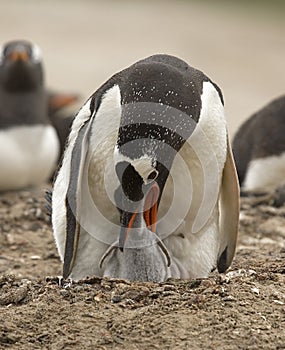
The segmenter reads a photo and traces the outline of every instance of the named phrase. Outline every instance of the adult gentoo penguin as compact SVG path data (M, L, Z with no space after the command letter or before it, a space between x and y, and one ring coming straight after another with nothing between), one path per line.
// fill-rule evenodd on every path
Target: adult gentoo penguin
M242 124L235 135L233 142L233 151L240 183L243 189L247 191L270 191L285 183L285 95L277 98L255 113Z
M45 87L43 65L41 52L38 46L26 41L11 41L3 45L0 49L0 160L1 167L0 176L0 191L7 190L13 190L41 183L50 178L55 169L60 154L59 141L62 149L69 132L69 127L73 118L72 114L66 116L61 112L63 108L70 105L78 100L78 96L74 94L62 93L49 91Z
M0 162L1 166L0 177L0 190L12 190L38 184L47 180L51 175L54 170L59 154L59 140L55 129L50 123L48 119L47 106L47 95L44 86L44 81L41 54L39 47L26 41L10 41L1 48L0 57Z
M63 161L54 185L52 197L52 223L57 247L63 263L63 277L75 280L94 275L140 280L164 281L168 278L191 278L206 277L216 265L220 272L225 271L231 263L234 255L238 228L239 204L239 188L230 146L227 135L222 96L220 89L200 71L195 69L176 57L165 55L154 55L136 63L112 77L96 91L80 110L73 123Z

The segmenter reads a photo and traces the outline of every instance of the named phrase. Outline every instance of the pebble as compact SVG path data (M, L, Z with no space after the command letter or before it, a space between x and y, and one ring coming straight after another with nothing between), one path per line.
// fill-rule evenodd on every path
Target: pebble
M1 295L0 296L0 305L17 304L21 301L27 296L28 292L28 287L26 286L19 286L21 287L11 289L7 292Z
M257 287L253 287L252 289L251 287L251 291L256 294L259 295L260 293L259 289Z
M40 260L43 258L41 256L37 255L34 255L30 256L30 259L33 260Z

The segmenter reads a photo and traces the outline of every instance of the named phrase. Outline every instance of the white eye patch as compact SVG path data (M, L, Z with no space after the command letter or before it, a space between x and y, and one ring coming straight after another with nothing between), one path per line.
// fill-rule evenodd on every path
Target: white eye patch
M32 45L32 50L31 57L33 62L36 63L40 63L42 60L42 52L39 46L35 44Z
M3 62L4 58L4 46L1 46L0 49L0 66Z

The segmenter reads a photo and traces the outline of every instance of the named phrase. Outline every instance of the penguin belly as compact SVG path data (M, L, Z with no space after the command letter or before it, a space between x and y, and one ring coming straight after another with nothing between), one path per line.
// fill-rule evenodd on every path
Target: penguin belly
M204 194L205 186L203 176L203 170L199 163L196 155L185 147L181 152L182 158L185 162L189 173L183 171L180 162L174 162L172 170L174 180L167 183L162 199L162 210L166 203L171 201L167 197L167 193L173 193L172 203L167 205L169 209L158 223L158 231L172 258L171 271L171 277L187 279L192 278L206 278L216 264L220 241L218 193L208 195ZM220 184L220 175L217 178L217 188ZM190 181L186 178L191 177ZM172 190L168 189L173 186ZM201 219L200 212L203 216ZM213 199L212 203L209 202Z
M258 158L250 161L244 182L243 187L245 190L252 191L256 191L260 190L262 191L266 190L268 191L273 190L279 185L285 182L285 151L279 155L275 155L262 158Z
M0 162L1 166L0 177L0 191L11 190L15 190L31 186L38 185L48 180L54 171L59 154L59 141L55 129L49 125L36 125L32 126L19 126L0 131Z
M171 276L175 278L205 278L216 265L221 238L221 234L219 226L220 214L219 202L222 174L226 158L227 146L227 138L225 118L222 104L217 92L211 83L207 82L203 85L202 108L198 126L180 151L174 162L170 174L173 181L167 181L160 204L160 209L164 216L159 218L158 225L158 231L172 258Z

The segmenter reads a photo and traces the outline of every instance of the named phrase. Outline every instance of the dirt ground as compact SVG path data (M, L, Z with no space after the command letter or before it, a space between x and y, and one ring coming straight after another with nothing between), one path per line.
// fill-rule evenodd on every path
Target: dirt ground
M230 270L225 274L212 273L208 279L195 281L171 280L164 283L131 283L123 280L103 279L96 277L71 285L66 281L60 283L61 267L53 238L44 196L45 187L37 190L5 193L0 195L0 313L1 317L0 332L0 349L194 349L285 349L285 244L285 206L277 208L272 205L274 197L251 197L242 199L242 204L239 239L236 257Z

